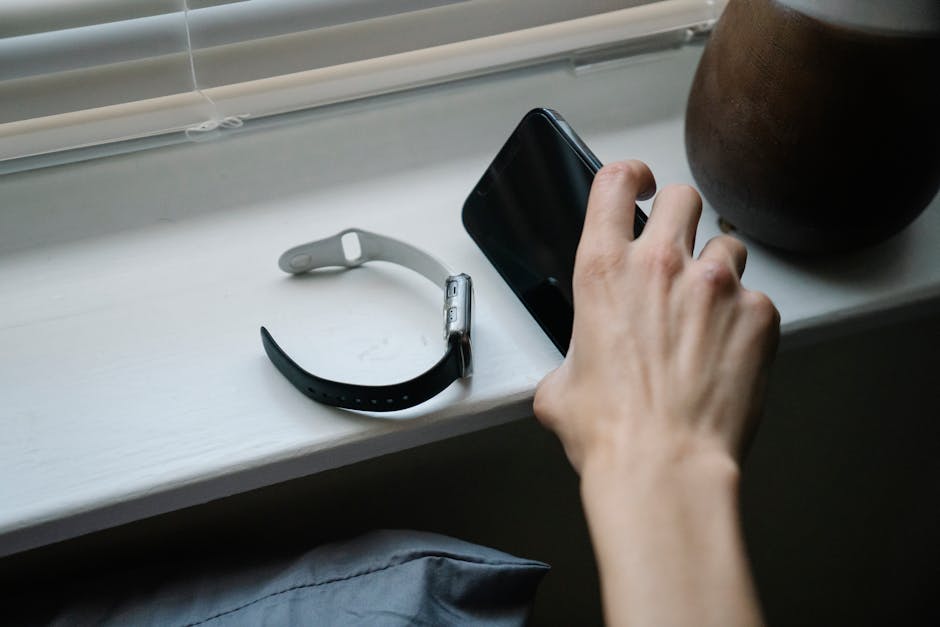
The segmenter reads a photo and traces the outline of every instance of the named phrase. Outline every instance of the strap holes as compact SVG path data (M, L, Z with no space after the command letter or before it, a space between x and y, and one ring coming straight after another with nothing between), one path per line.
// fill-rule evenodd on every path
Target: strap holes
M402 401L407 401L409 400L409 396L408 395L404 395L401 397Z
M344 402L348 399L344 396L340 396L339 398L341 402L342 401Z
M371 399L371 404L375 405L377 404L377 400L375 399Z
M386 400L387 404L392 404L394 403L394 399L392 398L387 398Z
M357 398L356 397L355 401L357 404L361 404L361 399Z

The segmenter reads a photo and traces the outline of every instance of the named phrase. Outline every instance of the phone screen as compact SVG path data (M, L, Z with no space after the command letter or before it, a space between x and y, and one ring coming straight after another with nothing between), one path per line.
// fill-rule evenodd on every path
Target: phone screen
M583 225L590 187L600 164L560 116L550 111L537 109L526 115L485 173L466 201L463 210L463 221L468 232L560 351L566 353L570 340L573 318L572 276L576 251ZM642 229L642 214L638 213L638 223Z

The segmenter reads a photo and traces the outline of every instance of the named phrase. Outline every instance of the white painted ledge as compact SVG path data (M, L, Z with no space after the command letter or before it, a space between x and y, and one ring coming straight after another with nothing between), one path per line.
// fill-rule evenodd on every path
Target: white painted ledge
M603 161L635 156L649 162L661 183L691 181L682 144L682 115L699 50L692 48L576 77L562 66L550 66L321 110L292 124L222 140L4 177L0 187L0 556L524 416L537 381L561 359L463 230L459 215L464 198L524 111L542 104L561 110ZM474 277L477 298L474 331L475 377L398 416L376 417L319 406L298 393L275 370L263 353L257 327L264 323L300 363L323 375L373 383L401 380L430 366L441 353L438 291L410 272L378 263L344 273L290 280L275 265L280 252L293 245L334 233L350 225L408 240ZM816 329L836 329L861 311L886 315L909 302L940 300L940 201L905 232L875 249L824 262L795 261L752 245L745 284L771 294L783 315L785 339ZM716 215L707 207L699 235L699 246L717 232Z

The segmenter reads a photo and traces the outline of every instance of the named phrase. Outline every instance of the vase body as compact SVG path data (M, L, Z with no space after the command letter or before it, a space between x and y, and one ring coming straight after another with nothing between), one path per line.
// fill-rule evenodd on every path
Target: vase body
M798 0L730 0L707 44L693 82L686 115L686 147L692 173L706 198L729 223L754 239L779 248L804 252L829 252L858 248L884 239L904 228L927 206L940 188L940 0L914 0L898 3L914 15L891 15L893 2L826 0L806 4Z

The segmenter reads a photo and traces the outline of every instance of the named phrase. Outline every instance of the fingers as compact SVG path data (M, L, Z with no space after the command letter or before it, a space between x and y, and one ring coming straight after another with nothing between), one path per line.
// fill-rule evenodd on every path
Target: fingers
M743 274L747 257L747 249L741 241L728 235L720 235L708 241L699 255L699 260L716 262L727 266L740 278Z
M761 292L750 290L744 290L743 298L748 316L758 330L761 336L768 338L768 347L772 352L776 350L779 334L781 317L779 311L769 297Z
M740 302L744 315L740 323L744 331L737 336L746 344L746 348L742 348L737 354L741 356L742 365L755 370L767 363L769 359L776 351L779 342L780 330L780 314L776 307L769 297L764 293L745 289L742 294Z
M611 244L633 239L633 227L635 212L635 203L638 198L647 198L655 192L655 180L648 166L640 161L632 160L605 165L596 175L590 192L581 242L584 246L605 248Z
M688 185L669 185L661 190L654 201L649 221L643 233L644 240L676 243L691 256L694 245L697 226L702 210L702 200L697 191Z

